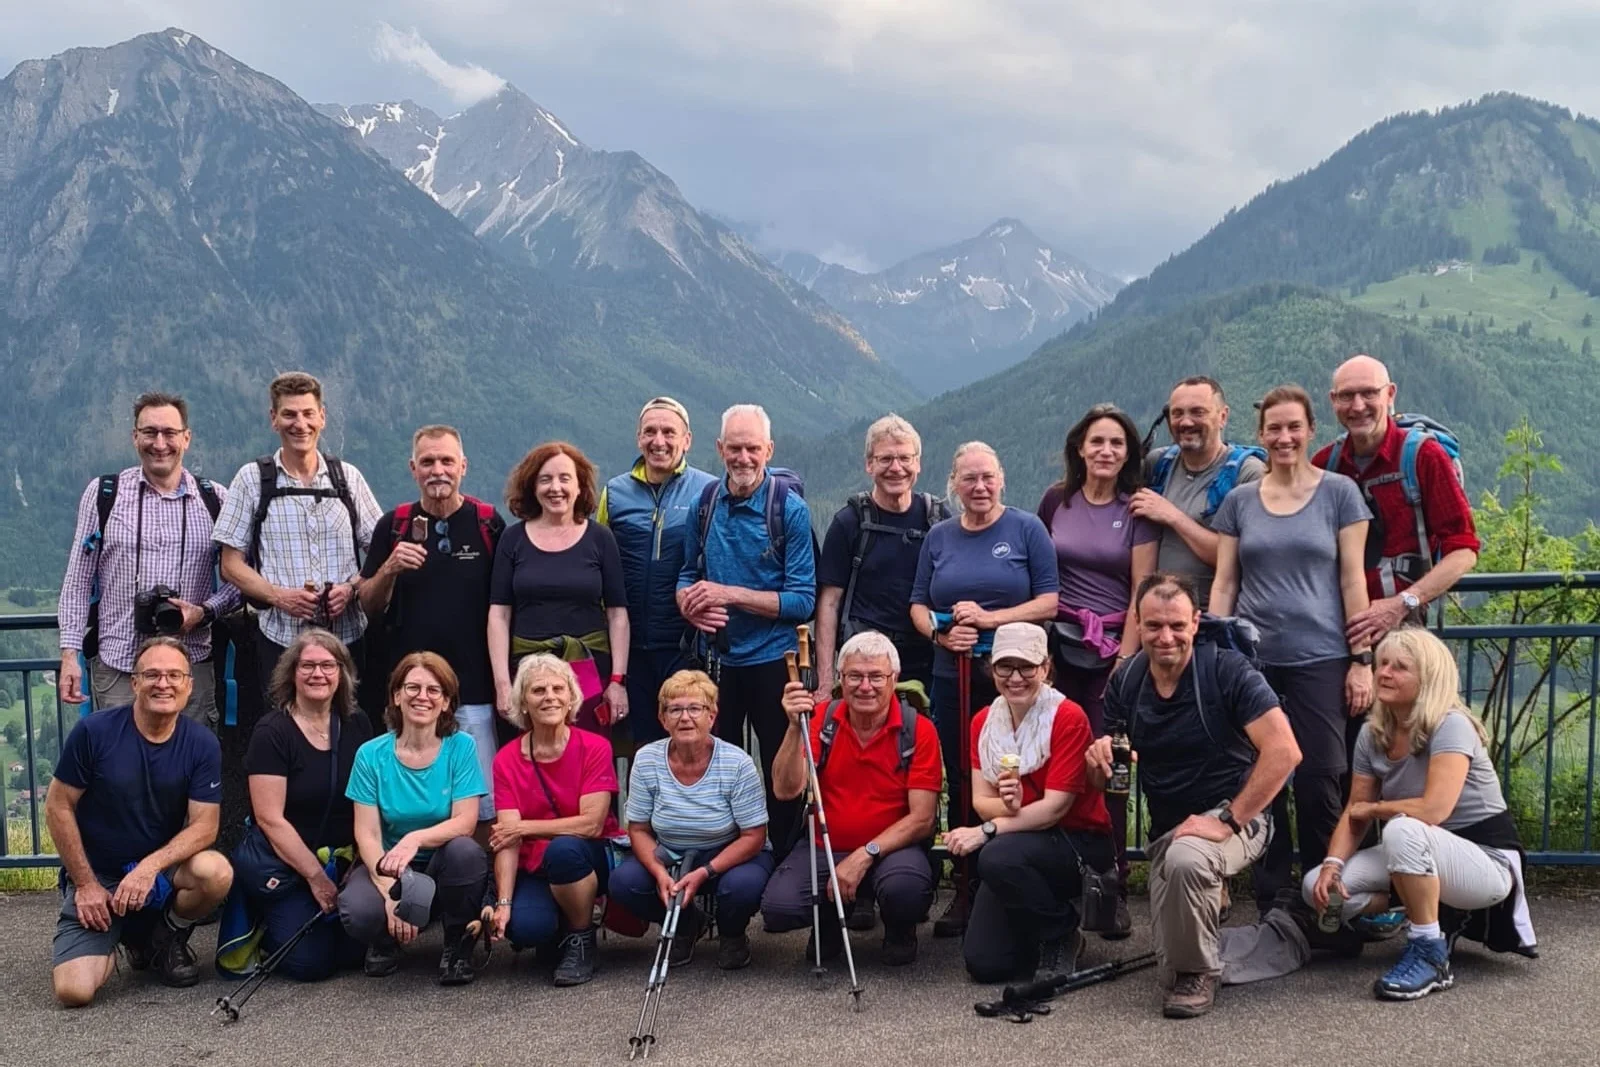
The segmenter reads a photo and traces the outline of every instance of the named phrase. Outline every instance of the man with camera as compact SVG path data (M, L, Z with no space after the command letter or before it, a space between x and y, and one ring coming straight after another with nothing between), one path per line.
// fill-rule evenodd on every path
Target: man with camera
M225 496L222 487L194 476L182 463L192 439L186 401L178 395L149 391L135 399L133 441L140 465L90 481L80 499L75 532L59 599L60 650L59 691L63 701L82 704L92 694L96 710L127 705L133 701L132 671L135 652L142 640L158 634L178 637L197 668L185 713L207 727L216 723L215 676L208 662L212 651L211 622L239 605L239 593L233 586L218 581L211 531ZM81 656L90 672L86 688Z

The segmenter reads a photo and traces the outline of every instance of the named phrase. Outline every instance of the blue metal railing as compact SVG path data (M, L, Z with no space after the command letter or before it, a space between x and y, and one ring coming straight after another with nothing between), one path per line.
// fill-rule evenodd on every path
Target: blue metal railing
M1436 620L1433 629L1454 646L1461 671L1461 692L1491 731L1491 743L1505 793L1522 830L1531 863L1600 865L1594 822L1597 726L1600 722L1600 610L1591 610L1587 621L1483 624ZM43 795L49 781L39 781L39 758L50 727L55 729L55 756L80 711L50 686L53 708L37 707L34 679L59 668L54 657L0 660L0 682L20 674L22 715L18 754L0 777L0 868L55 866L59 861L48 849L43 823ZM1547 592L1563 588L1600 590L1600 571L1569 575L1542 573L1468 575L1452 590L1466 601L1500 593ZM57 628L54 615L0 615L0 632L48 632ZM1131 837L1142 842L1143 806L1136 790L1129 821ZM11 786L13 777L26 783L27 798ZM14 839L18 826L25 828L20 847ZM1142 859L1142 848L1129 850L1132 857Z

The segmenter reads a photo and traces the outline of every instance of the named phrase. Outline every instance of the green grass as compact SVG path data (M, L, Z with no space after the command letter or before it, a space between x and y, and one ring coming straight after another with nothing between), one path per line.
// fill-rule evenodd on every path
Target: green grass
M1540 254L1524 249L1521 263L1486 266L1480 263L1441 275L1414 273L1370 286L1350 303L1366 310L1405 318L1415 313L1424 327L1435 317L1456 316L1459 321L1471 316L1473 321L1494 319L1494 331L1515 330L1519 323L1530 320L1535 338L1563 341L1578 351L1587 337L1600 346L1600 298L1587 296L1546 264L1538 274L1533 273L1532 264ZM1586 313L1594 316L1594 325L1586 329L1581 324ZM1557 299L1550 300L1550 287L1557 288ZM1427 308L1417 306L1424 295L1427 299Z
M1502 187L1494 187L1477 199L1448 213L1452 231L1468 238L1472 243L1473 258L1481 257L1486 248L1517 240L1517 227L1511 199Z
M44 891L56 887L58 877L56 867L43 868L0 869L0 892ZM7 820L8 852L12 855L32 853L32 845L29 827L25 821ZM49 837L47 828L41 824L41 852L52 853L55 849Z

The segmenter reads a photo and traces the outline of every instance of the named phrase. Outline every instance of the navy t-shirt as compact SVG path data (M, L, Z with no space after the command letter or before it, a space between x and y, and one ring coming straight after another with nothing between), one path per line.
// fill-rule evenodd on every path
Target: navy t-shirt
M877 531L871 532L848 614L865 627L888 633L906 633L914 631L908 612L924 533L928 528L926 496L915 493L909 511L898 513L876 508L875 523L902 531L896 534ZM855 508L847 504L835 514L826 534L817 567L818 585L848 588L854 559L861 537L860 525ZM872 519L874 510L869 507L867 514Z
M548 553L531 542L521 522L508 526L498 543L491 579L489 604L512 606L512 636L539 641L565 635L576 637L607 629L605 609L628 606L620 555L614 535L608 527L591 519L577 541L568 549Z
M910 601L938 612L949 612L957 601L970 600L989 611L1015 607L1045 593L1055 595L1059 589L1055 548L1048 532L1038 517L1008 506L994 524L973 533L963 529L958 516L936 524L923 542ZM945 678L956 676L955 658L942 647L936 651L934 673Z
M184 828L190 800L220 805L222 794L220 745L214 734L180 714L171 737L159 744L152 744L136 729L131 705L83 716L69 734L53 776L67 785L85 790L76 807L76 820L89 863L98 876L119 881L128 865L136 863L166 844Z

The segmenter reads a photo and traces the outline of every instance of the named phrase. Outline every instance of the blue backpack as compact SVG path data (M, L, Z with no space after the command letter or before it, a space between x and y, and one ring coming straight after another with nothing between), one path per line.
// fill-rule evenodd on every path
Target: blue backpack
M787 500L790 492L805 498L804 482L800 475L791 469L780 467L767 467L767 474L772 477L767 496L764 516L769 545L768 552L781 563L785 559L787 536L784 519ZM702 488L697 507L696 526L699 532L699 546L698 565L701 575L705 577L705 548L711 525L716 499L723 490L723 479L719 478ZM820 556L813 531L812 536L814 556Z
M1225 461L1208 488L1202 520L1209 520L1217 511L1226 495L1237 486L1243 464L1251 456L1265 463L1268 455L1263 447L1229 443ZM1155 459L1148 487L1159 494L1164 494L1169 478L1179 459L1180 448L1176 443L1163 448Z
M1419 451L1428 440L1434 441L1443 449L1450 461L1458 484L1464 484L1460 443L1454 432L1426 415L1408 413L1391 416L1395 424L1407 431L1401 452L1399 470L1360 482L1363 493L1371 506L1371 488L1397 481L1401 484L1405 499L1413 512L1419 549L1418 568L1411 568L1407 557L1380 558L1376 565L1387 572L1407 575L1413 583L1438 560L1430 546L1417 469ZM1346 433L1336 438L1331 447L1324 469L1336 472L1348 437Z

